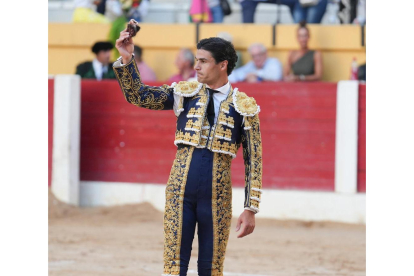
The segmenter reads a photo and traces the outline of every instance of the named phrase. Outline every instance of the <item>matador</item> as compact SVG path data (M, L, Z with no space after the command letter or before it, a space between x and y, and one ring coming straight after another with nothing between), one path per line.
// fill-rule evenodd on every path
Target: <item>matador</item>
M174 145L178 148L165 191L164 236L164 271L162 275L187 275L196 225L199 243L197 268L199 276L223 276L223 266L230 230L232 214L232 202L231 163L241 144L243 148L243 156L245 168L245 186L244 209L237 222L236 230L239 238L252 233L255 225L255 214L259 212L262 190L262 148L258 114L260 110L254 99L232 87L228 81L228 77L234 68L237 60L236 52L232 43L217 37L203 39L198 43L195 59L195 69L197 73L197 81L187 81L156 87L143 84L133 54L133 39L125 40L129 34L125 29L117 40L116 46L121 56L114 64L114 71L126 101L136 106L154 110L173 110L177 120Z

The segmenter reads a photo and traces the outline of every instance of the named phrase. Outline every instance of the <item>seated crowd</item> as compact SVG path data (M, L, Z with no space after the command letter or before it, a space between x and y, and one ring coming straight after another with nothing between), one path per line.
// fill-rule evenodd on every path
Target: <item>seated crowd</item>
M266 47L260 43L254 43L248 49L251 60L245 64L235 69L229 76L230 83L241 82L255 83L264 81L273 82L282 81L291 82L320 81L322 78L323 68L322 55L320 51L309 49L310 32L305 23L300 23L296 33L298 44L298 50L291 51L288 55L287 61L283 69L282 63L276 57L269 57ZM112 43L108 42L97 42L92 46L92 51L96 56L93 61L85 62L77 66L76 71L82 78L99 79L114 79L115 77L110 60L110 54L113 47ZM183 48L178 53L175 62L177 73L168 78L167 83L191 80L196 80L196 72L194 69L194 53L189 49ZM143 49L137 45L134 47L135 59L143 81L157 81L155 73L143 60ZM220 36L227 40L231 40L231 36L221 33Z

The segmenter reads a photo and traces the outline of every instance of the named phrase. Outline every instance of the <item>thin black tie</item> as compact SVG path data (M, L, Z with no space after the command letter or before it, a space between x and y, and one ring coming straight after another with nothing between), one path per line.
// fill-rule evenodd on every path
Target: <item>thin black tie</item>
M211 89L208 89L209 93L209 101L207 109L207 118L210 125L211 126L213 126L214 122L215 115L214 104L213 94L215 93L219 93L219 91Z

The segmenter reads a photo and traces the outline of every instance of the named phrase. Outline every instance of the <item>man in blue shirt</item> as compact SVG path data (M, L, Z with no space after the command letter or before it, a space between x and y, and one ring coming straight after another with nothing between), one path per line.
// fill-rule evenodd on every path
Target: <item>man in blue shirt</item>
M267 51L264 45L259 43L255 43L250 46L248 50L251 56L252 60L245 65L239 68L234 70L228 78L231 83L238 82L244 82L255 83L263 81L278 81L282 80L283 75L282 70L282 65L277 58L269 58L267 55Z

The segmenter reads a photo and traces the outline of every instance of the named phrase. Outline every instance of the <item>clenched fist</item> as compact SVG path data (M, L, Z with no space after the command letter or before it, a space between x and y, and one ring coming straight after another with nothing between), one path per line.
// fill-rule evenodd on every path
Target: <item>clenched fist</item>
M129 62L131 60L133 51L134 51L134 46L132 38L130 32L128 32L128 27L121 32L120 33L120 37L116 41L115 47L116 47L122 57L122 63L125 64ZM131 24L136 24L136 20L130 19L132 20L128 23Z

